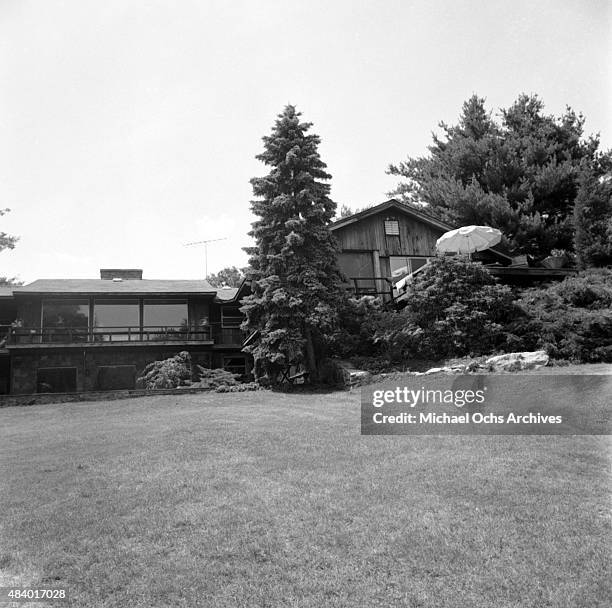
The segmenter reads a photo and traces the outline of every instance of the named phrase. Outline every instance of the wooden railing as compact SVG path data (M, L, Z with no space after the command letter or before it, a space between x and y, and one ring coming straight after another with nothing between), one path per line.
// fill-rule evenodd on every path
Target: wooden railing
M391 279L384 277L355 277L351 278L354 284L354 291L355 295L360 296L370 295L377 296L385 296L393 300L394 296L393 291L393 283Z
M99 328L71 327L54 327L46 328L16 327L7 326L5 336L8 334L7 345L40 344L121 343L130 342L154 342L165 341L192 342L213 341L217 344L236 346L242 345L246 335L239 327L223 327L221 323L213 323L205 326L201 326L196 329L182 326L147 326L143 327L123 326Z
M27 344L46 344L55 343L60 344L91 343L177 341L185 342L198 341L212 341L211 326L202 326L196 329L182 326L148 326L144 327L122 326L115 327L95 328L64 327L42 328L15 327L11 328L8 341L8 345Z

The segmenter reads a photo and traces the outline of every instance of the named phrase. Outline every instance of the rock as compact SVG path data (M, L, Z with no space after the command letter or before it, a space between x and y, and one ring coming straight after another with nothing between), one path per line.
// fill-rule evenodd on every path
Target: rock
M338 366L342 371L345 386L352 387L367 384L372 380L372 375L370 372L356 369L349 361L337 360L336 362Z
M493 371L504 371L509 372L533 369L537 369L548 364L549 357L545 351L541 351L514 353L509 353L502 355L492 357L486 360L486 365Z
M352 387L353 386L360 386L369 382L370 382L372 376L371 376L370 372L359 370L347 370L348 374L348 385Z

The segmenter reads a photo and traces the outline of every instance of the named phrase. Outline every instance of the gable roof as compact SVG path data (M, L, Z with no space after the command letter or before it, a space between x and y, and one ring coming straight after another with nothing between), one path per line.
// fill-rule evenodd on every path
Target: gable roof
M389 209L394 209L419 221L445 232L455 229L458 226L453 226L425 212L400 202L396 199L391 199L347 217L338 219L329 226L332 232L338 230ZM509 261L513 260L511 256L500 251L495 247L491 247L489 251Z
M93 294L120 295L216 295L218 290L204 280L169 280L127 279L120 281L97 279L40 279L24 286L13 288L14 295L27 294L78 294L89 295Z
M425 212L421 211L402 203L396 199L389 199L389 200L369 208L363 210L355 214L337 220L330 225L330 230L334 231L386 210L393 208L420 221L442 230L445 232L456 228L448 224Z

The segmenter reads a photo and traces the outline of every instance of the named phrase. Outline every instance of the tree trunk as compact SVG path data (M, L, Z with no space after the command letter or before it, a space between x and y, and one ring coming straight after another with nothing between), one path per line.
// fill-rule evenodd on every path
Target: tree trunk
M310 381L314 383L318 381L318 373L313 342L312 335L310 328L307 325L304 332L306 341L305 348L306 346L306 361L307 369L310 375Z

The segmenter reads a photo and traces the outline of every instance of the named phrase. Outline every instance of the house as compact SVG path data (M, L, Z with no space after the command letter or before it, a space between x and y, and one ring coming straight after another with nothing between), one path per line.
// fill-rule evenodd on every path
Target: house
M423 211L404 204L393 198L380 204L334 222L330 227L340 246L339 265L349 282L347 286L358 295L378 295L388 302L392 301L399 295L393 286L404 277L418 270L436 255L436 241L444 233L457 227L448 224ZM534 268L513 264L513 258L494 246L486 251L476 252L472 257L488 266L489 270L504 282L519 284L565 277L572 272L565 269L554 270L543 268Z
M351 283L351 287L358 295L371 294L381 295L385 300L393 299L393 285L400 279L424 266L436 253L436 241L444 233L455 228L425 212L406 205L394 199L390 200L334 222L330 227L340 246L339 263L340 268ZM512 258L495 249L477 253L477 258L490 263L510 265Z
M0 378L4 378L4 391L13 394L128 389L135 388L137 378L148 363L169 357L183 350L190 352L194 363L210 368L220 367L246 376L252 367L248 356L241 352L244 336L240 326L243 319L239 302L249 291L245 282L238 288L215 288L203 280L143 280L141 269L101 269L99 279L69 279L37 280L25 286L12 288L12 295L0 293L0 321L11 322L7 338L0 349Z

